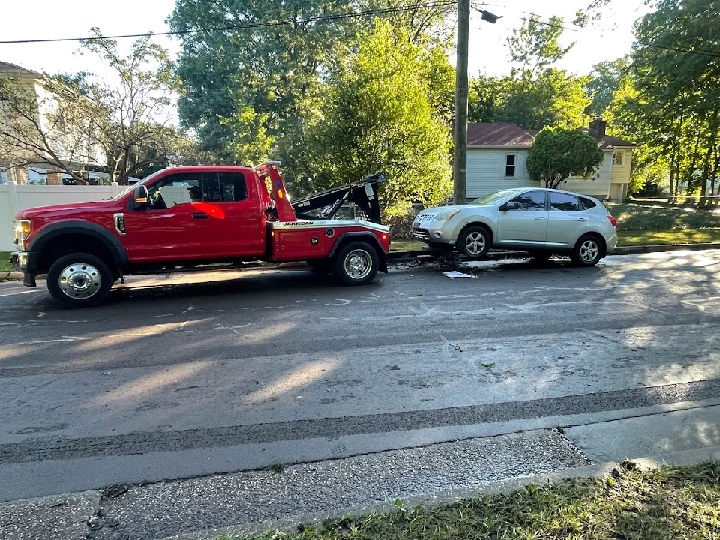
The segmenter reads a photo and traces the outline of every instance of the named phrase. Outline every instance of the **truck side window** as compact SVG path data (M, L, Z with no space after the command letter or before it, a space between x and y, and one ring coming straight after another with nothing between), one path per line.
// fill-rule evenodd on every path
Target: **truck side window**
M247 199L248 195L247 184L243 173L227 172L221 172L219 173L205 173L203 176L203 198L205 202L239 202Z
M178 174L166 177L153 184L148 188L149 198L149 210L156 210L168 209L180 204L189 203L193 200L191 190L197 190L200 185L200 175L190 174Z

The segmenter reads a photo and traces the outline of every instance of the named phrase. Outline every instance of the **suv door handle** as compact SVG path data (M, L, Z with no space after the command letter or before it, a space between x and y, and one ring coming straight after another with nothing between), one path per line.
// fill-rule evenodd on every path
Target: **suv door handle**
M535 220L544 220L547 218L543 217L536 217Z
M192 218L195 219L207 219L209 218L209 214L202 212L196 212L192 214Z
M578 220L576 221L587 221L587 218L581 217L576 219Z

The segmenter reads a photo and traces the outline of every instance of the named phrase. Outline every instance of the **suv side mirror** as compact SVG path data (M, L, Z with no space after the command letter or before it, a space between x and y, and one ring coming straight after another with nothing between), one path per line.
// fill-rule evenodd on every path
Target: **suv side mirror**
M134 195L134 205L136 209L145 208L149 206L149 195L147 187L144 185L139 185L135 188Z
M500 211L516 210L520 208L520 203L516 201L510 201L501 205L499 208Z

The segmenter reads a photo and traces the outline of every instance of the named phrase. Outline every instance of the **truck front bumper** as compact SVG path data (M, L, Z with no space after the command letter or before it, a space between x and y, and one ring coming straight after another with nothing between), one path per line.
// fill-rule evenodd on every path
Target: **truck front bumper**
M15 251L11 253L10 262L14 269L23 273L23 284L28 287L36 287L36 280L35 280L37 268L37 258L35 254L31 252L19 251Z

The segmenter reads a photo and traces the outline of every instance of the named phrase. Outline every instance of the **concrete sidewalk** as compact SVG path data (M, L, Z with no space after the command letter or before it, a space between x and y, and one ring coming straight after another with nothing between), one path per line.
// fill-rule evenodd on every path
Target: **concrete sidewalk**
M214 538L219 534L252 531L339 516L346 512L359 513L374 509L392 509L395 498L409 504L446 502L483 493L510 490L529 483L543 483L568 477L604 475L626 458L650 468L672 463L678 466L720 459L720 405L715 401L681 403L675 411L639 411L636 416L621 419L583 423L574 427L565 427L583 419L575 416L557 418L559 428L527 431L491 437L477 438L290 466L136 486L118 486L107 489L0 504L0 528L3 540L50 538L61 540L82 538L112 540L123 538Z

